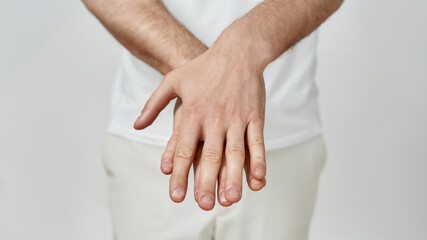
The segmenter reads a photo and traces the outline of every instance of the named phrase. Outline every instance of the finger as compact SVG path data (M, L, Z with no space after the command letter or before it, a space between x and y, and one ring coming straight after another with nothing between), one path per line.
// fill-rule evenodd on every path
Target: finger
M173 90L172 86L169 81L167 81L165 77L162 81L157 89L153 93L146 103L140 115L136 120L134 124L134 129L140 130L145 128L152 124L159 114L169 103L173 99L177 97L176 93Z
M181 131L174 154L173 169L169 184L170 188L170 196L172 200L176 202L180 202L184 200L187 188L187 185L189 170L193 161L199 137L199 128L194 126L191 122L186 122L188 123L182 125Z
M250 162L251 174L255 179L262 180L265 178L266 174L265 148L263 134L263 121L259 120L254 120L249 123L247 129L247 138L248 146L250 154Z
M197 203L198 196L199 186L199 185L200 167L200 162L202 154L203 144L203 142L199 142L197 148L195 156L193 163L194 177L194 198Z
M223 158L221 164L221 165L218 176L218 186L217 195L218 201L222 206L227 207L233 205L229 202L228 202L225 196L226 178L227 170L226 163L226 159L225 154L223 154Z
M216 183L218 176L219 169L221 165L223 147L224 139L224 133L218 133L218 131L214 131L216 132L211 132L206 135L206 138L204 143L200 165L199 188L198 203L201 208L205 210L210 210L214 208L215 202Z
M161 161L161 165L160 167L162 172L167 175L171 174L173 170L173 159L176 147L178 140L178 135L177 133L173 133L167 144L165 151L162 156Z
M172 136L169 140L164 153L162 156L161 163L161 170L164 174L169 175L173 170L173 159L180 130L181 120L181 108L182 102L180 98L179 97L176 101L174 111L173 132Z
M242 191L242 179L244 160L245 156L244 145L244 126L233 126L227 131L227 135L226 150L225 149L226 156L227 166L226 187L225 196L228 202L232 203L236 203L241 199Z
M258 191L262 189L266 184L266 179L264 178L263 180L259 180L253 177L251 173L249 150L246 147L245 162L244 167L245 171L246 179L248 185L250 189L254 191Z

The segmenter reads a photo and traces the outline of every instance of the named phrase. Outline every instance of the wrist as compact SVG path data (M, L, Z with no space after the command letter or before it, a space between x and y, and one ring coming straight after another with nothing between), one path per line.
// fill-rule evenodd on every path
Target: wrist
M261 37L251 29L250 25L245 23L241 20L234 23L224 30L217 40L213 45L211 49L231 58L234 58L246 63L262 71L263 71L270 62L274 60L274 52L270 43Z
M177 54L175 59L171 65L171 70L173 70L181 66L182 66L191 61L195 58L207 51L208 49L204 44L200 43L195 46L194 45L190 48L192 49L186 49L184 53L179 53Z

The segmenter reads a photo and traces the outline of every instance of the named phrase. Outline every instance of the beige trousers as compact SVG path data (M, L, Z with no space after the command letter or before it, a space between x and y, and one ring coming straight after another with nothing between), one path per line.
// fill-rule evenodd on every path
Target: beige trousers
M304 142L292 146L266 152L267 166L267 186L259 192L252 192L244 181L243 195L241 201L229 207L222 207L217 202L214 209L208 212L201 210L193 199L193 173L190 174L188 192L183 203L176 204L170 200L168 190L169 177L162 174L160 170L160 160L164 148L148 145L108 133L105 143L103 160L109 179L109 193L115 240L209 240L213 239L224 240L307 240L309 227L315 203L319 175L324 167L326 159L326 152L322 137L318 136Z

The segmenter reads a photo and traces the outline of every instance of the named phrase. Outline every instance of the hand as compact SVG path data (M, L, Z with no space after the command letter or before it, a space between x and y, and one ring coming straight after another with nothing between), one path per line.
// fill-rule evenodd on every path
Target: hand
M209 210L214 207L216 181L220 173L219 192L223 192L228 203L234 203L240 200L242 192L242 175L245 159L245 138L250 157L249 165L247 163L249 186L254 190L260 190L265 184L266 167L263 134L265 107L265 91L262 73L264 69L251 61L251 57L240 54L234 54L227 52L227 48L218 44L186 64L166 74L160 85L147 102L141 114L136 121L134 127L138 129L142 129L150 125L171 100L179 96L182 101L182 111L178 125L174 123L174 132L168 145L162 161L165 170L173 172L170 181L170 196L173 201L180 202L185 198L189 169L195 156L198 142L204 140L203 148L198 173L196 200L202 209ZM221 162L226 170L220 172ZM221 161L225 150L225 161ZM170 167L173 160L172 170Z
M227 200L225 194L226 185L227 165L227 160L223 151L223 157L221 165L218 176L218 184L217 195L218 201L222 206L227 207L233 204ZM198 203L198 197L200 177L200 162L202 158L203 146L203 142L199 142L193 163L194 175L194 198ZM266 183L265 179L261 181L255 179L251 176L250 171L249 153L246 148L245 162L244 167L246 174L246 179L249 186L255 191L259 190L264 187Z
M179 134L178 133L180 128L182 112L182 102L180 98L178 98L175 105L174 113L173 134L169 141L166 149L162 157L161 166L161 170L164 174L168 175L172 173L173 167L173 161L175 149ZM222 154L223 157L221 165L218 176L218 188L217 193L218 201L222 206L226 207L232 205L232 203L228 202L225 196L226 179L227 169L227 162L225 156L224 150ZM194 197L197 202L198 200L197 194L199 190L200 168L200 162L204 143L203 141L199 141L196 151L195 157L193 162L194 178ZM245 162L244 167L246 175L246 179L248 184L252 190L259 190L265 185L265 181L260 181L251 176L250 169L250 163L249 152L247 147L245 147Z

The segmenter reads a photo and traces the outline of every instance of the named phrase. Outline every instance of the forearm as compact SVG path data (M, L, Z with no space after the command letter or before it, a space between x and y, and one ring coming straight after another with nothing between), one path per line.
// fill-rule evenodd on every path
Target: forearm
M303 38L312 32L334 12L338 9L343 0L266 0L254 8L247 14L230 25L221 35L216 43L219 47L233 55L239 54L248 59L253 59L255 63L264 67Z
M83 0L88 9L94 14L114 37L126 48L137 57L164 74L186 63L207 50L207 47L193 35L172 16L160 0Z

